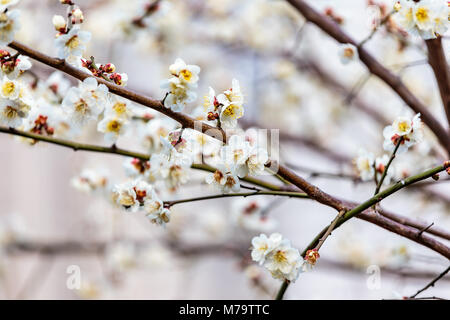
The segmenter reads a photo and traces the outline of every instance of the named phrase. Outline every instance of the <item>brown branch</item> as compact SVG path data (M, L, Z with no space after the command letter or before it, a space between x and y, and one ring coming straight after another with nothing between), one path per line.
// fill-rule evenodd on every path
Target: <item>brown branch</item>
M424 230L421 232L426 232L430 234L434 235L447 240L450 240L450 233L447 231L440 228L436 226L430 226L429 223L416 220L387 211L383 209L378 208L378 213L383 216L387 218L403 225L408 226L415 228L419 230Z
M450 76L449 67L447 63L446 58L442 44L442 40L440 36L438 38L425 41L428 49L428 61L434 73L439 89L444 108L447 118L449 125L450 123Z
M150 98L104 80L100 78L96 78L98 82L103 84L108 87L110 92L155 110L173 119L181 124L183 128L190 128L206 134L223 142L227 142L227 135L223 130L198 121L191 117L179 112L175 112L170 109L165 107L161 101ZM306 192L310 197L319 202L340 211L345 209L340 202L335 200L329 195L300 177L290 170L280 165L278 175ZM54 68L64 72L80 80L83 80L92 76L70 65L61 59L53 58L15 41L8 45L23 54ZM272 163L269 161L267 165L269 168Z
M439 275L435 278L423 288L419 290L413 295L410 297L408 298L416 298L417 295L423 292L429 288L434 286L437 281L438 281L446 275L450 270L450 266Z
M448 153L450 153L450 137L447 131L433 115L429 112L427 108L405 85L398 76L394 74L377 61L369 52L362 47L353 39L342 30L339 25L332 20L318 12L302 0L286 0L303 15L305 19L317 26L330 36L340 43L348 43L357 46L360 60L364 63L371 73L375 75L381 79L395 91L411 109L417 113L421 113L424 122L436 136Z
M180 123L185 128L189 128L197 130L218 139L217 134L218 129L203 123L198 127L194 126L196 120L182 113L173 112L169 109L164 107L160 100L152 99L106 81L97 77L97 81L107 86L111 92L135 102L153 109L164 114ZM427 236L417 237L418 230L401 224L391 220L378 214L371 214L367 210L356 217L369 221L393 232L417 242L449 258L450 258L450 249L441 243ZM311 184L288 169L280 165L278 173L281 177L287 180L306 193L312 198L321 203L336 209L338 211L346 211L348 204L324 192L317 187ZM80 80L87 78L92 76L67 64L64 60L50 57L31 48L17 42L12 42L9 46L23 54L28 56L49 66L64 72ZM222 131L222 138L226 141L226 134ZM270 161L266 166L270 166ZM268 189L274 189L273 187Z

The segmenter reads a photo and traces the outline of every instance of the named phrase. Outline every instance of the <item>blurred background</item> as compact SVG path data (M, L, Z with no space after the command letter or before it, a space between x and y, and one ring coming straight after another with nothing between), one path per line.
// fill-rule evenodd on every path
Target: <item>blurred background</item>
M281 284L249 259L250 238L261 233L279 232L301 251L333 217L334 210L311 201L258 197L239 199L232 198L182 204L172 207L172 220L165 229L150 224L143 215L123 213L109 204L107 199L94 193L79 192L70 182L85 169L94 169L105 174L110 184L125 179L122 156L81 152L41 143L32 146L14 137L0 134L0 298L9 299L272 299ZM243 128L258 127L280 129L280 161L327 192L348 200L363 201L371 196L375 185L358 181L352 162L361 147L378 155L382 154L383 128L401 114L409 114L408 108L384 83L369 74L359 61L344 65L340 62L338 44L305 20L284 1L250 0L162 0L156 11L141 18L150 1L120 0L78 0L85 18L82 29L93 33L85 57L94 56L97 61L114 63L118 71L129 74L128 88L158 98L164 97L159 82L168 77L168 67L177 57L201 67L197 101L189 106L188 112L201 105L210 85L220 91L229 87L233 78L239 79L245 96L245 116L238 122ZM303 273L287 292L286 299L396 299L413 294L447 267L449 260L428 249L361 220L353 219L333 233L321 250L321 259L313 272ZM379 60L402 78L409 87L444 124L445 118L432 70L426 63L426 50L422 40L405 36L384 26L365 45ZM443 179L439 183L406 190L383 201L383 208L450 230L450 185ZM65 13L65 8L57 1L22 0L17 7L21 12L21 28L15 39L52 56L56 56L52 15ZM347 32L360 42L372 32L376 15L390 12L394 1L315 0L308 3L338 20ZM398 179L421 171L442 161L444 154L432 134L426 131L426 140L395 160L395 172ZM164 196L164 201L216 193L203 183L205 173L192 171L189 183ZM426 296L449 297L450 276L446 276L435 287L428 290ZM104 144L94 127L87 129L77 141ZM131 136L118 141L118 147L144 152L142 145ZM53 70L33 60L33 72L43 79L49 78ZM82 283L81 289L68 289L67 282L74 269L80 272ZM444 37L446 53L450 42ZM64 76L75 86L74 78ZM372 282L379 272L379 281Z

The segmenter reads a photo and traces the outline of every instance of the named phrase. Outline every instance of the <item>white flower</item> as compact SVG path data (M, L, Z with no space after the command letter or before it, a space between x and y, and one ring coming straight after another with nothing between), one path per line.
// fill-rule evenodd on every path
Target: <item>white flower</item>
M1 66L1 70L4 76L6 76L10 79L15 79L25 71L31 68L32 65L28 57L21 55L20 54L17 58L4 62Z
M359 175L362 181L368 181L373 179L375 171L374 164L375 159L373 154L362 149L360 149L358 153L359 153L358 157L354 160L355 165Z
M246 175L247 171L246 166L246 162L249 156L250 146L249 142L245 140L245 136L234 135L229 138L228 144L221 148L220 153L223 162L235 167L237 170L238 175L242 177Z
M216 165L216 172L208 174L205 180L208 184L211 184L219 188L223 193L238 192L240 189L240 184L239 179L236 173L234 168L223 164Z
M384 150L392 152L399 141L400 141L400 145L397 153L401 153L405 152L408 148L419 142L423 140L423 125L420 118L420 114L416 114L412 119L410 117L402 116L398 117L392 124L384 128L383 133L385 140L383 144Z
M19 21L18 21L20 14L19 10L14 9L10 11L0 13L0 46L2 47L6 46L14 40L14 36L17 31L20 27Z
M107 105L105 111L105 115L108 116L114 116L120 118L126 119L126 120L131 118L132 114L130 102L127 100L114 95L111 100Z
M170 221L170 210L167 208L165 208L163 202L159 199L154 190L153 189L151 198L145 201L144 206L146 213L147 218L153 223L159 225L163 226Z
M450 11L446 0L423 0L419 1L401 0L396 5L397 11L396 18L399 24L407 31L415 35L420 35L424 40L435 38L439 35L443 35L449 27L450 23L448 19Z
M192 86L192 85L196 85L199 79L200 67L199 67L195 65L187 65L182 59L178 58L177 58L174 64L172 64L169 68L169 72L170 70L171 74L178 78L179 78L182 83L186 83Z
M58 57L62 59L68 58L70 56L81 57L86 49L86 44L90 41L91 37L91 33L86 31L81 31L78 26L75 26L66 34L59 35L55 40L55 45L58 50Z
M112 198L113 202L119 205L119 206L127 211L134 212L138 211L139 207L140 207L140 203L137 198L136 192L134 188L134 184L132 182L128 182L123 184L117 185L113 188L112 193Z
M168 94L164 101L164 105L168 108L175 112L179 112L183 110L186 104L194 101L197 97L196 93L190 90L189 86L184 83L178 77L173 77L168 80L164 81L161 85L161 89L168 89Z
M175 112L181 112L186 104L194 101L197 97L196 93L191 90L196 88L199 77L200 67L193 65L187 65L182 59L178 58L169 68L170 71L173 77L161 83L161 88L167 90L168 94L164 100L164 104L166 107L171 109Z
M19 82L15 80L11 80L6 76L4 76L0 84L0 96L7 99L14 100L18 99L21 93L21 86Z
M357 48L353 45L349 43L345 44L341 44L339 48L339 55L341 63L346 64L350 63L349 62L357 60L359 57Z
M271 272L272 276L277 279L293 281L297 279L303 264L303 260L298 250L291 247L289 240L282 238L281 234L275 233L268 238L263 233L258 237L254 237L252 240L252 259L264 265L267 270Z
M106 86L102 84L98 85L97 80L94 78L90 77L81 82L78 87L73 87L69 89L62 102L62 107L69 113L69 117L77 126L82 126L90 120L97 120L98 117L103 110L106 99L106 95L108 90Z
M269 159L268 154L266 149L260 148L259 148L255 146L251 148L246 164L247 173L244 175L260 175L264 173L265 165Z
M237 120L244 115L244 109L243 105L244 101L243 95L240 89L240 86L238 80L234 79L232 81L232 88L217 96L217 100L221 105L220 122L222 127L229 129L235 128L237 124Z
M5 126L15 128L19 127L22 123L24 118L26 118L31 108L29 105L19 100L0 99L0 123Z
M275 233L268 238L265 234L260 234L260 236L253 238L251 242L252 244L252 251L251 253L252 259L262 265L265 261L266 256L274 250L281 242L282 237L281 234Z
M292 270L296 265L297 261L300 259L300 255L297 249L292 248L288 240L283 240L277 247L272 250L270 257L266 259L264 265L268 270L272 272L279 271L284 274L288 274L292 272Z
M127 132L129 127L129 121L119 117L115 116L107 116L98 123L97 128L98 131L104 133L104 140L108 143L112 143L112 144L116 143L119 137Z

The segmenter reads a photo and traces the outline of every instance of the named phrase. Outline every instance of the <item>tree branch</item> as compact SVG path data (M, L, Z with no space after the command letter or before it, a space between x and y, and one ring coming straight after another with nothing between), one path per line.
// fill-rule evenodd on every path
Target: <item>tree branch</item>
M442 38L438 36L438 38L425 41L428 49L428 61L434 73L440 93L447 119L450 125L450 76L449 67L447 63L446 58L442 44Z

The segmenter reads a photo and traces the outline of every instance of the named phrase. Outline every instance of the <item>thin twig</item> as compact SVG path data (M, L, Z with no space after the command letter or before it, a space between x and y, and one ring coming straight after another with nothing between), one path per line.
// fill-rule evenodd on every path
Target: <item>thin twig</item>
M437 281L438 281L446 275L450 270L450 266L440 274L424 287L416 292L415 294L409 297L410 298L416 298L417 295L423 292L429 288L434 286Z

